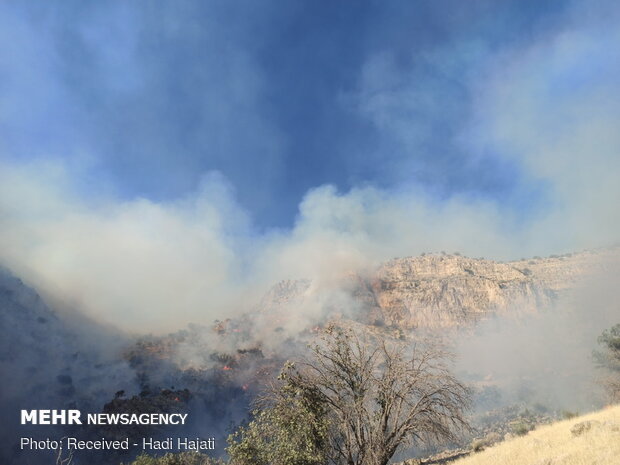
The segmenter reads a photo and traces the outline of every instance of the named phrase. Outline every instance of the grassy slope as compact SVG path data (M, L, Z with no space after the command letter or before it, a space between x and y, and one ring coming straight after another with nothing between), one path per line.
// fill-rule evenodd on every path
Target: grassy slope
M482 452L474 454L466 458L452 462L453 465L590 465L620 465L620 404L603 410L538 428L525 436L512 439L501 443ZM599 421L601 425L592 427L589 431L577 437L572 436L571 429L575 424L590 420Z

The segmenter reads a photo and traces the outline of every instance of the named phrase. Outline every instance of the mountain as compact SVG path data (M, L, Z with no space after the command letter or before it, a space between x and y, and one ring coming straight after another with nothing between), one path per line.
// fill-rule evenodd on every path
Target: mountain
M618 267L620 263L620 247L570 254L505 262L464 257L457 254L427 254L422 256L393 259L363 273L353 273L343 277L338 284L318 285L309 280L285 281L274 285L254 312L280 323L299 318L305 310L314 308L313 313L317 320L332 315L343 315L368 324L391 326L404 329L423 328L452 328L471 324L491 314L512 312L532 313L550 306L585 280Z
M471 326L490 315L533 313L553 305L583 282L614 271L620 262L620 247L565 255L505 262L464 257L457 254L431 254L390 260L371 269L351 272L334 281L288 280L276 284L243 316L206 325L195 325L168 335L128 337L74 314L57 312L49 308L36 292L6 270L0 269L0 372L2 379L0 410L4 418L16 419L20 408L79 408L85 411L133 411L150 405L156 412L161 406L191 411L196 423L191 425L192 432L202 429L212 435L224 436L230 424L240 421L247 413L247 406L264 385L276 375L283 361L300 353L326 322L335 319L385 337L400 337L401 332L413 329L443 330ZM26 428L16 428L16 421L10 420L0 426L0 440L5 444L15 443L17 435L31 434ZM9 448L0 448L0 463L10 463L16 457ZM33 430L32 434L51 435L51 430Z
M41 427L19 425L20 409L52 409L75 408L98 411L105 400L111 397L119 385L132 386L134 375L116 349L127 340L118 340L116 333L76 316L70 318L66 316L62 317L48 307L37 293L5 269L0 269L0 416L5 419L0 425L0 463L52 463L51 455L47 457L35 452L31 454L17 449L18 438L29 436L41 439L55 435L62 436L66 431L53 426Z

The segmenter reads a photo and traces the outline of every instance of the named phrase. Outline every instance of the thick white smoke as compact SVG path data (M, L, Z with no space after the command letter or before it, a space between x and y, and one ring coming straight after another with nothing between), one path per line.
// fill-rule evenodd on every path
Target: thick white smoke
M234 190L221 174L207 173L200 188L185 198L164 202L138 198L126 200L115 196L113 186L84 188L85 179L95 179L96 170L65 163L4 161L0 163L0 262L52 299L80 309L101 320L134 330L176 329L190 322L207 322L249 309L270 284L283 278L307 278L327 281L348 271L394 257L443 250L499 259L573 251L588 247L607 246L618 240L620 189L616 174L620 167L620 137L616 127L620 116L618 49L606 45L618 42L618 30L607 27L614 15L584 15L575 7L560 26L520 48L503 51L485 62L478 74L462 78L472 94L475 117L463 131L462 146L474 159L477 153L490 151L512 159L533 182L546 184L549 202L532 213L525 204L521 212L486 198L453 197L439 200L418 187L383 189L363 186L343 193L328 185L309 190L301 202L294 226L287 230L256 232L251 217L236 203ZM357 101L356 109L380 129L407 141L413 128L405 115L419 103L420 90L413 81L396 91L385 80L367 78L376 58L369 58L368 66L360 72L359 90L345 101ZM399 101L398 111L389 103ZM399 76L399 82L407 82L407 76Z

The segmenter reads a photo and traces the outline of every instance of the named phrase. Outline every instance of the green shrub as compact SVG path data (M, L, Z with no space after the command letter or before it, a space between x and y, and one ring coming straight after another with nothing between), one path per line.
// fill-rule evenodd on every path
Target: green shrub
M523 422L517 422L512 425L512 430L515 435L519 436L523 436L533 429L531 425L529 423Z
M225 462L220 459L215 459L199 452L191 451L193 452L168 453L160 457L155 457L144 453L139 456L132 462L127 465L224 465Z
M579 416L579 413L575 411L563 410L561 413L561 417L564 419L571 419L576 417Z
M325 451L327 444L327 425L325 408L308 393L293 389L290 385L285 385L273 394L278 396L277 401L267 408L254 410L254 419L246 426L240 428L228 438L229 446L227 450L234 465L320 465L326 462Z
M620 323L606 330L599 336L597 340L602 349L594 351L593 356L598 366L606 371L606 376L603 376L601 380L609 395L612 402L616 402L620 401Z

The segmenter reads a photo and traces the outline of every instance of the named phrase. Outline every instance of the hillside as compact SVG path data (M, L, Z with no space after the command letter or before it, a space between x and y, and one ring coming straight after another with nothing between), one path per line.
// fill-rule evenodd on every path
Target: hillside
M60 315L48 307L37 293L8 271L0 267L0 378L2 382L0 392L0 415L7 420L0 425L0 444L17 444L20 436L62 435L65 431L55 426L50 426L43 430L34 426L20 426L16 428L15 419L19 419L19 409L48 408L78 408L86 410L99 410L104 402L112 397L119 385L127 389L132 388L135 383L127 362L118 357L116 349L128 342L124 339L118 339L116 334L82 318ZM46 458L35 452L22 452L12 447L0 447L0 463L48 463Z
M620 247L542 258L538 257L509 262L470 258L455 254L427 254L422 256L393 259L363 273L351 273L338 283L319 284L308 280L284 281L275 285L253 312L285 326L288 321L310 314L317 320L329 315L342 315L369 324L394 326L405 329L418 328L453 328L472 323L491 313L504 313L514 311L531 313L552 305L564 294L575 288L581 280L606 272L620 264Z
M620 464L620 406L616 405L603 410L538 428L522 437L518 437L505 441L483 451L452 462L453 465L566 465L589 464L612 465Z
M97 412L105 407L117 411L143 409L146 404L156 410L169 408L167 401L186 394L187 400L173 407L192 410L197 423L192 425L192 434L203 429L210 434L225 437L228 425L245 419L249 403L265 384L274 377L285 359L295 358L328 320L339 319L341 325L353 325L380 337L403 338L413 329L451 329L471 326L494 313L533 313L550 306L579 285L580 280L594 278L615 268L620 260L620 248L544 258L535 258L505 263L450 254L432 254L390 260L370 270L352 272L333 282L315 282L311 280L288 280L275 284L255 306L249 306L246 313L235 318L195 325L166 335L141 335L122 337L81 317L48 308L36 292L6 271L0 271L0 367L4 380L0 404L0 410L7 418L15 417L19 408L49 405L76 407ZM517 373L517 379L503 384L477 361L472 368L465 365L468 382L475 383L484 408L498 408L517 400L524 386L532 391L534 368ZM0 428L0 439L11 444L25 429ZM510 416L502 413L496 423L501 426ZM552 378L562 380L565 373L554 373ZM586 342L593 345L599 331ZM0 455L0 459L7 462L11 456Z

